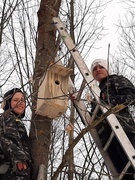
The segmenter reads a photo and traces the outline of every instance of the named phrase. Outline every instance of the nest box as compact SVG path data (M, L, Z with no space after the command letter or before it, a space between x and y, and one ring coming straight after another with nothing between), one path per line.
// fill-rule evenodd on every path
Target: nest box
M48 70L45 76L41 81L42 82L39 88L38 95L37 104L37 108L36 113L38 114L52 119L60 117L60 116L66 112L68 103L68 95L67 97L69 86L69 76L71 75L72 71L72 70L61 65L53 64Z

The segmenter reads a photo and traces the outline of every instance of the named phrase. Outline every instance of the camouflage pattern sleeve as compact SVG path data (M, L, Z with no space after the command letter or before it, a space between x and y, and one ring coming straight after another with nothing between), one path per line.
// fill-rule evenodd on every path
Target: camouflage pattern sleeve
M115 76L114 79L114 83L116 92L116 96L115 99L116 99L118 104L122 104L127 105L135 104L135 88L131 82L126 78L122 76Z
M29 151L28 153L26 146L24 150L23 144L21 138L22 138L21 136L25 133L25 129L21 129L21 134L19 133L15 117L13 116L8 117L10 118L4 118L4 121L3 126L4 132L2 133L1 142L1 146L2 150L7 157L12 163L14 165L18 162L26 162L30 160L29 155Z
M124 104L126 106L135 104L135 88L131 82L126 78L122 76L112 75L106 80L101 82L100 86L101 91L100 95L101 101L102 102L109 105L109 106L113 107L119 104Z

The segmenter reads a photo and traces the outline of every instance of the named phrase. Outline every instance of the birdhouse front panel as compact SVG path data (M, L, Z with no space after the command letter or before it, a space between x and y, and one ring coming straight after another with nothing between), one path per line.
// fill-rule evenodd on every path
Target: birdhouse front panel
M54 67L48 70L46 75L40 87L39 88L37 104L37 108L36 113L42 115L42 116L46 116L49 118L55 118L59 117L64 113L66 112L68 103L68 90L69 74L70 74L65 67L57 65L57 66L55 65ZM70 71L71 73L71 70Z

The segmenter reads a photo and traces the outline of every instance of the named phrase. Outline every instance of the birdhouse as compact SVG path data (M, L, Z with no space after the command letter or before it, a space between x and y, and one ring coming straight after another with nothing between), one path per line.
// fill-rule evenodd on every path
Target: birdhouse
M69 81L69 76L71 75L72 71L72 70L61 65L55 64L53 64L48 70L45 76L45 78L43 78L42 82L39 88L38 95L37 104L37 108L36 113L38 114L52 119L60 117L60 116L66 112L68 103L68 98L67 93L68 95Z

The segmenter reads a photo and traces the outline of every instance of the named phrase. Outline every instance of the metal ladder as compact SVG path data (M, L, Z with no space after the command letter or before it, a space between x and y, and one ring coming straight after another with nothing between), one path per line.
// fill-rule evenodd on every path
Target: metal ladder
M113 179L121 180L125 175L128 171L129 167L132 167L135 171L135 150L125 133L119 122L116 117L113 113L111 113L105 118L107 122L107 123L111 130L110 135L107 141L104 146L101 143L100 137L96 128L97 127L90 129L90 131L91 135L98 148L112 175ZM57 29L61 36L61 37L66 45L74 60L79 70L83 77L83 80L80 91L81 91L86 83L90 91L94 97L97 103L97 105L94 111L92 117L90 114L87 110L87 109L83 101L80 101L80 99L81 93L76 94L76 100L74 101L74 105L78 113L85 125L87 125L92 124L92 123L96 117L96 115L100 108L103 114L107 113L108 109L107 108L100 105L99 95L100 91L97 85L96 87L92 75L78 51L70 36L67 32L65 26L58 17L54 17L53 19L53 23ZM116 168L110 157L108 152L112 142L114 138L116 138L126 157L127 157L127 161L123 168L121 172L117 172Z

